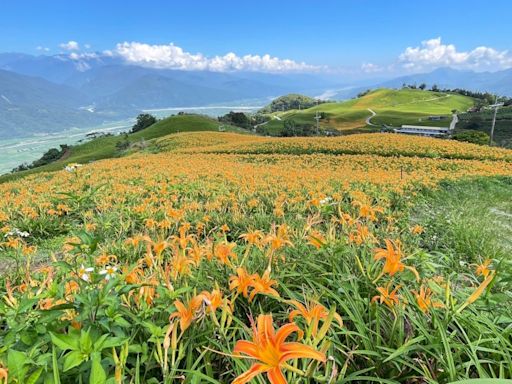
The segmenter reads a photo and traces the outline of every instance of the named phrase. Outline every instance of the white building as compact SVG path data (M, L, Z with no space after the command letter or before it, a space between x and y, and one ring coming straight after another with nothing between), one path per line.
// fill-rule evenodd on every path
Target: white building
M407 125L403 125L399 128L394 129L394 132L398 133L416 135L437 137L449 135L450 131L450 127L441 127L423 126Z

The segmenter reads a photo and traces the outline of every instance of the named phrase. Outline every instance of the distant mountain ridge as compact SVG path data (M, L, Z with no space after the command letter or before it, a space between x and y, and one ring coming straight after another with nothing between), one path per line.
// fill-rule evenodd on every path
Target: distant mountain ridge
M0 69L3 75L0 79L0 92L9 100L15 89L8 84L17 81L16 94L27 94L26 102L13 107L0 100L0 112L9 107L0 124L0 137L8 137L26 135L37 132L57 131L69 127L100 123L104 121L130 117L145 109L207 105L251 99L269 98L292 92L302 92L312 94L331 86L333 82L316 75L302 74L278 74L247 72L217 72L156 69L124 64L118 59L104 56L91 56L73 60L68 55L38 56L14 53L0 54ZM44 89L43 93L34 91L34 89ZM58 95L57 89L62 89L62 95Z
M475 91L494 93L505 96L512 96L512 68L495 72L478 72L466 70L458 70L446 67L440 68L428 73L414 74L400 77L380 83L379 86L396 88L406 84L414 84L419 85L423 83L430 87L435 84L441 88L460 88Z
M201 106L245 100L268 99L291 93L301 93L309 96L326 95L331 99L345 99L353 97L363 90L383 87L390 88L399 88L404 84L417 84L426 83L429 87L435 84L442 88L463 88L478 91L486 91L512 96L512 69L495 72L476 72L442 68L427 73L402 76L391 80L358 82L340 84L339 78L331 78L326 74L239 72L220 72L159 69L129 65L117 57L95 54L73 56L64 54L35 56L21 53L0 53L0 137L27 136L34 133L54 132L75 126L87 126L134 116L142 110L172 107Z

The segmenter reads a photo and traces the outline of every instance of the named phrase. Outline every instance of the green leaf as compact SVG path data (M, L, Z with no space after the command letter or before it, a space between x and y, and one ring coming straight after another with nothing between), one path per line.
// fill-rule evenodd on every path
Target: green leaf
M60 384L60 378L58 364L57 355L55 347L55 344L52 348L52 360L53 380L53 384Z
M25 384L34 384L37 382L43 371L43 369L41 366L40 368L33 372L28 378Z
M26 373L27 369L25 366L28 360L25 353L11 349L10 349L8 353L7 362L8 362L9 376L17 379L22 382L24 381L24 377Z
M80 349L79 340L78 338L71 335L55 334L51 332L50 331L51 340L52 338L52 343L58 347L63 350L78 350Z
M98 341L95 345L95 349L96 351L100 351L104 349L109 349L113 347L117 347L123 345L127 339L118 337L110 337L99 345L98 345Z
M89 384L105 384L106 380L106 374L101 364L101 353L99 352L93 352L91 355L92 365L90 377L89 382Z
M399 348L386 358L383 362L385 363L392 360L414 348L415 345L418 344L424 340L426 338L423 336L419 336L415 338L410 340L409 340L405 343Z
M80 336L80 348L81 352L88 355L92 352L93 341L89 333L89 331L82 331L81 335Z
M70 351L66 356L64 360L63 367L63 371L65 372L79 365L85 360L86 360L87 356L80 351Z
M457 381L449 383L450 384L512 384L512 380L502 379L494 379L486 378L484 379L470 379Z

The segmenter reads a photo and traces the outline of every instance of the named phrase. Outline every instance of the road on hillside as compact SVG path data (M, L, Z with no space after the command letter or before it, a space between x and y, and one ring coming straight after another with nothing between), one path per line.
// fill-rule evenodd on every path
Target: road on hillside
M457 123L458 123L459 119L457 114L455 112L452 116L452 120L450 124L450 128L449 128L452 132L455 128Z
M372 123L371 120L371 119L377 115L372 109L368 108L367 107L368 111L371 113L371 117L370 115L366 120L366 124L372 126L379 126L377 125Z

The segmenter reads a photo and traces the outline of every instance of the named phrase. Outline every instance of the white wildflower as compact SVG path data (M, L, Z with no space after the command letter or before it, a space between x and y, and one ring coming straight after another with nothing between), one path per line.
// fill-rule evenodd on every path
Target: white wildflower
M91 275L91 274L94 270L94 268L90 267L84 267L84 265L82 264L78 272L79 277L83 280L86 281L90 281Z
M116 271L117 271L117 267L115 266L106 266L105 269L102 270L98 273L101 275L105 275L105 279L108 280L111 278L115 277Z

